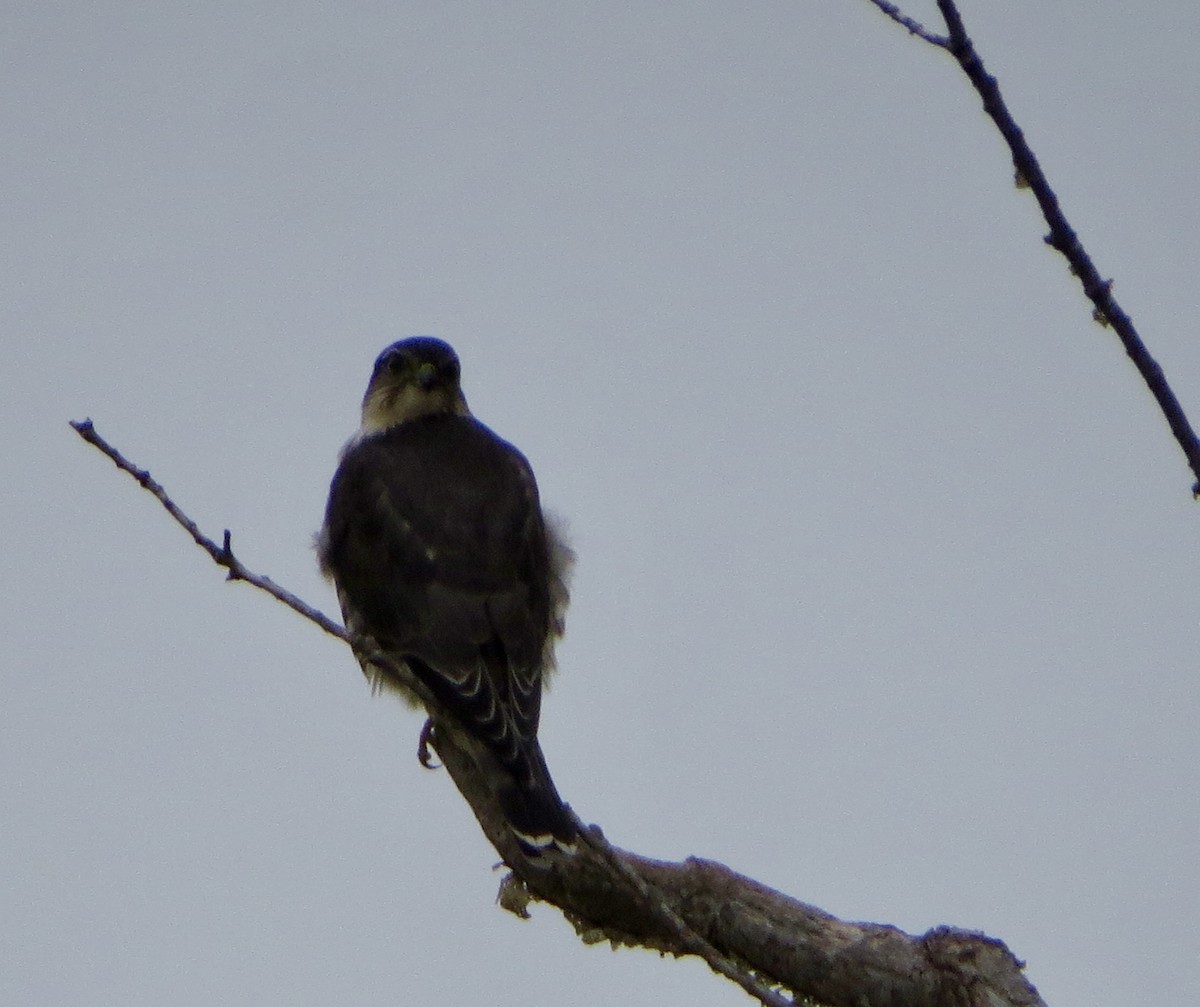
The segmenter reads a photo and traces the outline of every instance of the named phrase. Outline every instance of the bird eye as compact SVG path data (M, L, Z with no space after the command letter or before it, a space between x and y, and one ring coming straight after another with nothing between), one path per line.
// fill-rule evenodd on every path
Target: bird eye
M388 372L393 375L397 375L403 372L406 368L407 360L404 354L396 353L389 357L386 364Z

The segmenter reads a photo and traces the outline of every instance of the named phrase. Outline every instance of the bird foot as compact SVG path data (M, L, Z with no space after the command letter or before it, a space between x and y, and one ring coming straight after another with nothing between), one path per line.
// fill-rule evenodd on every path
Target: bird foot
M418 748L418 760L424 768L432 770L439 768L440 764L433 761L429 746L432 741L436 746L434 735L434 723L432 718L428 718L423 726L419 737Z

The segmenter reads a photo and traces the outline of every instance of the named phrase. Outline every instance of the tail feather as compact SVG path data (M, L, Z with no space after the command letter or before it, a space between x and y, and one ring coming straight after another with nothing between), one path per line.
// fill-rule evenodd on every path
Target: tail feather
M577 830L574 817L559 795L550 775L539 745L534 738L523 753L525 767L498 788L497 797L510 828L527 855L534 857L556 850L565 853L574 853Z
M459 681L453 681L424 662L410 657L405 661L417 677L427 686L442 709L441 715L433 713L435 748L437 724L441 717L448 715L486 749L498 774L491 780L493 791L508 825L528 857L535 858L553 850L567 853L574 852L574 841L578 833L574 817L559 795L551 777L536 735L523 735L498 699L488 676L477 671Z

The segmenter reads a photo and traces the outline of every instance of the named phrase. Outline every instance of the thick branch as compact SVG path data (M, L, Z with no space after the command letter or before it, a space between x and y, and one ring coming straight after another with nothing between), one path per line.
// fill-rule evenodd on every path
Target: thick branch
M1140 337L1131 319L1112 295L1113 280L1103 279L1068 221L1038 161L1003 100L996 78L988 74L968 34L954 0L936 0L948 28L948 37L933 35L885 0L870 0L876 7L926 41L951 53L982 98L983 106L1009 146L1019 183L1033 191L1050 230L1043 240L1064 255L1094 307L1092 316L1103 325L1112 325L1125 350L1155 398L1196 479L1192 494L1200 497L1200 442L1160 367Z
M516 873L501 898L523 910L524 899L513 888L559 907L585 940L641 946L678 956L698 953L687 937L693 934L767 983L791 991L795 1001L851 1007L1045 1007L1036 990L1023 975L1023 966L1000 941L975 933L942 926L917 937L885 925L845 922L737 873L716 862L695 858L678 863L648 859L608 845L595 825L586 831L588 843L575 855L539 869L525 862L464 749L442 742L437 751L492 842ZM652 894L647 900L626 881L626 873L633 873ZM683 933L669 916L683 923Z
M483 756L468 737L436 731L431 741L487 836L513 872L501 887L501 905L520 916L531 897L557 905L587 943L605 940L677 955L696 955L768 1007L784 1007L801 1001L856 1007L1045 1007L1022 971L1023 966L1002 943L984 935L942 927L917 937L884 925L844 922L710 861L693 858L678 864L649 859L609 846L597 826L583 827L578 853L532 864L516 842L476 765ZM229 576L262 589L331 634L353 644L347 633L330 619L266 578L249 571L232 555L228 530L221 547L203 533L155 480L103 439L88 419L70 425L148 491Z

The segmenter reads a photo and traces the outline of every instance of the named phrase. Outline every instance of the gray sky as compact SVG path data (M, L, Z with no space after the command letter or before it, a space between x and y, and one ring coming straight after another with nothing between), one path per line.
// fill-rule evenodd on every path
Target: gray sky
M215 536L229 526L243 561L333 612L310 550L339 446L352 431L373 356L393 338L432 332L457 346L474 411L532 459L548 505L568 517L580 558L560 674L546 703L542 739L563 796L619 844L656 857L709 856L848 919L978 928L1007 941L1052 1007L1186 1002L1194 996L1200 878L1198 536L1189 474L1148 394L1042 235L1032 197L1013 189L1007 154L957 67L859 1L737 4L318 4L35 4L8 11L2 84L0 337L4 342L3 720L0 736L0 1000L7 1004L745 1004L745 995L696 964L581 945L552 908L523 923L495 908L494 857L448 778L416 765L417 714L370 695L348 652L261 594L228 584L152 501L71 433L66 420L88 416ZM1115 0L966 3L968 24L1080 233L1198 421L1200 6L1177 0L1144 12ZM935 24L931 1L907 9Z

